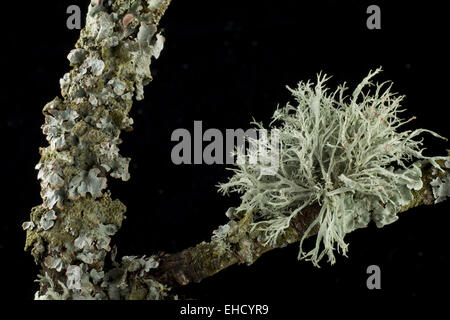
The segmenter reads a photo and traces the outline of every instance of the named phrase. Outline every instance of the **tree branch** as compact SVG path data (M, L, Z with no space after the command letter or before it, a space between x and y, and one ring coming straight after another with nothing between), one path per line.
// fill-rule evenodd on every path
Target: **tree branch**
M183 286L193 282L199 282L235 264L245 264L250 265L266 252L300 241L308 226L317 216L320 210L320 206L316 204L307 207L293 219L291 225L285 231L275 246L264 246L258 239L259 234L251 231L252 213L248 212L245 217L232 226L223 241L229 244L231 250L222 250L223 243L213 240L209 242L203 242L195 246L173 254L166 254L160 257L159 267L151 271L149 275L160 282L173 287ZM431 182L437 178L443 178L450 173L448 168L443 172L438 172L427 162L422 162L422 176L423 188L418 191L412 190L414 198L410 203L401 208L400 213L421 205L430 205L436 202ZM318 232L316 227L308 236L313 236ZM441 167L445 168L444 163L440 160Z
M121 226L126 208L119 200L113 200L106 188L107 177L128 179L128 159L118 155L121 130L131 130L132 120L128 116L134 96L137 100L143 100L143 87L152 80L149 67L152 58L158 57L163 45L163 36L158 33L157 26L171 0L133 1L117 0L113 2L93 0L90 5L86 24L74 49L68 57L73 69L60 80L62 99L58 97L44 107L45 123L42 128L50 145L40 150L41 159L37 167L41 184L43 203L32 209L30 220L22 225L27 231L26 248L30 248L35 260L41 266L40 289L36 294L36 299L164 299L170 297L166 286L175 287L201 281L237 263L251 265L264 253L299 241L320 211L319 204L312 204L292 219L290 224L273 245L266 245L260 231L252 228L255 212L249 211L238 221L232 220L215 231L211 240L177 253L146 257L126 256L116 263L114 251L109 246L112 237ZM446 193L440 191L449 189L448 169L444 172L439 172L424 161L422 168L423 189L413 192L414 199L398 211L402 212L419 205L428 205L446 197ZM114 267L105 270L105 258L111 254ZM318 230L312 229L308 236L314 235Z
M50 145L40 149L41 159L36 167L41 185L42 204L33 208L29 220L22 225L27 232L25 249L29 249L42 270L39 276L40 290L35 294L35 299L118 299L138 294L136 288L127 286L123 281L133 272L148 270L156 265L152 257L135 260L131 257L122 257L122 269L117 266L111 270L105 270L105 258L111 253L110 240L121 226L126 208L118 199L113 200L107 186L107 178L119 178L124 181L129 180L128 166L130 159L119 155L120 135L122 130L131 131L133 120L128 116L134 99L143 100L144 86L152 80L150 65L152 59L157 59L163 47L164 39L157 26L171 0L130 1L126 0L105 1L101 0L92 0L89 6L86 22L74 49L67 56L72 68L60 81L61 96L48 103L43 110L45 122L42 128ZM164 287L158 283L147 281L145 298L158 299L164 296Z

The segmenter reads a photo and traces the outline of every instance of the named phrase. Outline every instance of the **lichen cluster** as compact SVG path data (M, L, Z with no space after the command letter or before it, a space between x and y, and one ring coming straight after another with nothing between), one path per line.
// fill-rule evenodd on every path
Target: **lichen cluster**
M105 258L111 250L110 244L111 238L121 226L126 208L119 200L112 200L110 194L106 189L108 176L125 181L129 179L128 167L130 159L119 155L120 134L122 130L132 130L133 121L128 115L134 98L143 100L143 87L152 80L149 66L152 58L158 58L163 47L164 39L157 29L158 22L168 5L170 0L93 0L90 4L85 26L75 47L67 56L72 69L60 79L61 97L57 97L44 107L45 124L41 127L50 145L40 149L41 159L36 167L41 186L42 205L32 208L31 219L22 226L27 230L26 248L30 248L35 259L42 266L41 287L35 298L42 299L62 298L93 299L120 298L124 296L113 290L113 275L103 270ZM125 263L115 267L125 273L128 269ZM121 284L121 294L130 293L125 284Z
M237 150L239 158L247 160L238 162L233 175L228 182L220 185L220 190L225 193L236 192L242 194L238 212L253 212L253 232L259 232L263 244L275 246L283 233L290 225L293 218L301 214L304 208L317 202L321 207L319 215L308 227L300 243L299 259L311 260L315 265L326 255L330 264L335 262L334 250L346 254L348 247L344 240L346 234L358 228L366 227L373 220L379 228L398 220L397 212L413 199L412 190L422 189L421 168L411 164L413 160L425 159L442 172L436 161L449 158L443 157L428 158L422 154L422 141L416 138L425 131L439 138L437 133L424 129L400 131L400 127L411 120L402 120L398 115L403 111L400 106L403 97L393 94L388 83L378 84L372 92L366 88L372 85L371 80L381 69L370 73L356 88L350 96L346 96L346 87L341 86L331 94L325 86L326 77L319 75L316 84L300 82L296 89L290 89L296 100L296 105L289 104L275 111L271 128L279 130L281 149L278 154L278 170L267 173L264 163L248 160L268 157L267 150L273 149L272 144L262 140L250 141L255 145L247 151ZM313 230L318 230L315 247L307 253L303 249L303 241ZM442 195L442 186L437 192Z

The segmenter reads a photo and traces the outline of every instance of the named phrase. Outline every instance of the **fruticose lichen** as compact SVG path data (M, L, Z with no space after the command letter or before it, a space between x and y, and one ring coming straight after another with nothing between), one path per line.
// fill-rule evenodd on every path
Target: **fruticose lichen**
M262 140L252 140L253 147L245 151L237 150L239 158L247 160L238 162L233 175L228 182L220 185L222 193L240 192L242 201L236 212L253 211L252 231L259 232L264 245L275 245L294 217L302 214L302 209L316 202L321 206L319 214L306 230L300 243L299 259L311 260L315 265L327 254L329 263L335 263L334 249L346 255L348 247L344 240L346 234L356 229L365 227L373 220L379 228L398 220L397 213L401 207L407 205L413 198L412 190L422 189L421 170L417 165L411 165L413 159L430 161L437 170L443 171L436 161L450 159L446 157L427 157L422 154L422 141L415 138L425 132L441 138L437 133L423 129L400 131L400 127L412 119L404 121L400 117L402 96L397 96L391 92L392 84L377 84L373 92L364 89L372 85L371 80L381 69L371 72L356 88L350 97L346 96L346 87L341 86L331 94L325 86L326 77L319 75L316 84L300 82L296 89L289 89L296 100L296 105L288 104L274 113L271 129L278 129L281 150L277 151L279 167L268 174L264 162L249 161L267 158L275 149L272 143ZM303 249L303 241L314 228L318 230L314 249L306 253ZM436 182L439 199L448 193L448 183ZM274 122L281 124L275 127Z
M30 221L24 223L23 227L27 232L26 248L30 248L35 260L43 266L40 278L41 289L36 295L36 299L109 299L124 298L132 291L130 279L122 280L120 293L113 290L116 278L107 271L103 271L105 258L111 251L110 240L121 226L126 208L119 200L113 200L106 189L108 176L125 181L129 179L128 167L130 159L119 155L120 134L122 130L131 130L133 121L128 115L134 98L143 100L143 87L152 80L149 66L152 58L158 58L163 47L164 39L157 28L160 19L171 0L93 0L90 4L85 26L75 47L67 56L72 69L60 79L61 97L57 97L43 108L46 123L41 127L50 145L40 149L41 158L36 167L41 186L42 205L33 208ZM155 282L145 284L144 288L150 297L157 298L163 295L164 288ZM126 274L131 272L128 262L116 265L114 269L116 273ZM150 260L142 258L142 272L146 272L155 265Z

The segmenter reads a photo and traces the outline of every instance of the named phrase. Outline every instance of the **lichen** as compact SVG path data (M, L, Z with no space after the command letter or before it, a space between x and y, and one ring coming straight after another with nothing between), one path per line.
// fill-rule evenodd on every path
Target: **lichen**
M432 180L433 181L429 184L432 186L433 194L435 199L435 203L439 203L447 199L447 197L450 197L450 175L447 175L442 179L438 177Z
M119 200L112 200L107 187L107 179L112 177L126 181L130 178L128 170L130 159L119 155L120 134L122 130L132 130L133 120L128 116L134 99L143 100L143 87L152 80L149 66L153 57L158 58L163 46L164 40L157 27L160 18L170 1L149 2L138 0L92 0L89 6L86 23L74 48L67 57L72 69L60 79L61 94L43 107L45 122L42 128L49 145L40 149L41 158L36 167L41 186L42 205L33 208L29 221L22 225L27 232L26 249L30 248L35 260L42 265L41 288L35 299L104 299L109 297L99 285L105 278L104 265L105 258L111 251L111 238L121 226L126 208ZM152 267L150 260L145 260L144 272Z
M232 227L236 222L232 220L231 221L224 225L220 226L215 230L214 229L213 234L211 238L212 243L215 243L218 251L217 253L220 255L224 254L231 251L230 243L228 241L228 236Z
M116 300L122 299L139 300L147 299L150 300L163 300L168 294L169 289L170 288L147 276L151 269L157 268L159 264L157 256L144 257L130 256L123 256L120 264L113 259L114 268L104 275L103 281L101 285L108 294L109 299Z
M240 192L242 201L236 212L253 211L252 230L258 233L265 246L274 246L297 215L301 215L304 208L315 203L319 204L321 208L317 218L309 225L300 242L299 259L311 260L316 265L326 255L330 264L335 262L334 250L346 255L349 246L343 241L346 234L356 229L365 227L373 220L379 228L398 220L397 213L413 200L413 193L422 188L421 169L412 163L413 159L429 161L437 170L444 171L436 162L449 159L445 157L425 157L421 149L422 141L415 138L425 132L441 138L438 134L424 129L400 131L400 127L411 120L404 120L400 118L402 96L397 96L390 92L392 85L380 84L371 92L367 89L372 79L381 69L367 75L349 97L345 96L346 88L342 86L330 93L325 84L327 76L318 75L316 84L300 82L296 89L289 89L296 100L296 105L288 104L274 113L271 130L279 130L280 148L278 156L278 170L273 170L268 174L263 160L276 151L270 141L250 139L254 147L247 150L236 150L239 158L245 160L238 162L233 175L228 182L220 185L222 193ZM315 247L307 253L303 249L303 242L314 228L318 228ZM441 194L448 191L441 186L437 193ZM259 128L263 128L262 124L256 123Z

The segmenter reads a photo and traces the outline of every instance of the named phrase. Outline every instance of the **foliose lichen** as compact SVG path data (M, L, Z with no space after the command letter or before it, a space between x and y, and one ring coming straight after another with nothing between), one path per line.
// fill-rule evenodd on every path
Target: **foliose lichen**
M128 115L134 98L138 100L143 99L143 87L152 80L149 66L152 58L158 58L165 42L157 27L159 20L171 0L154 1L150 0L91 0L85 26L75 47L67 57L73 69L60 79L61 97L56 97L44 107L45 124L41 127L50 145L40 149L41 158L36 167L41 185L42 204L32 209L30 220L22 225L27 232L26 249L30 248L35 260L43 266L40 278L41 289L36 295L36 299L108 299L126 296L108 295L110 273L103 270L105 258L111 251L111 238L121 226L126 208L119 200L113 200L107 189L107 179L111 177L125 181L129 179L128 167L130 159L119 155L120 134L122 130L132 130L133 121ZM142 269L146 273L153 265L150 260L142 258L145 263ZM147 291L155 293L156 284L147 285ZM123 272L129 272L128 264L124 263Z
M435 203L439 203L447 199L447 197L450 197L450 175L446 175L444 179L437 178L433 179L431 183L430 183L432 187L434 198L435 196Z

